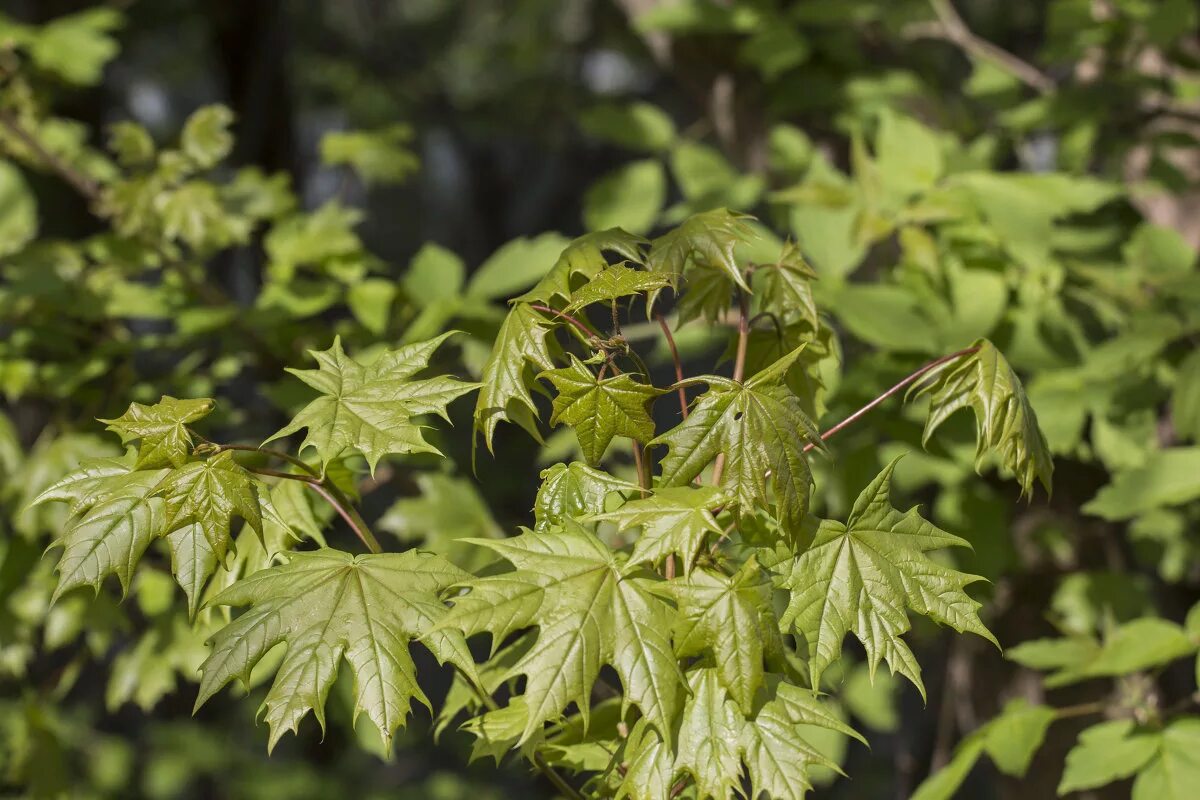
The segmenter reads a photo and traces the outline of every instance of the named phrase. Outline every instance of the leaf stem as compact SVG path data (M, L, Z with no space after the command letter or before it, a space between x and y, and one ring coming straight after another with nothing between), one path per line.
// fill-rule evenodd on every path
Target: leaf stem
M669 347L674 365L676 380L676 389L679 399L681 414L684 420L688 417L688 403L685 388L681 384L685 379L679 351L669 325L661 313L656 312L654 316L662 331Z
M339 514L372 555L382 553L382 548L367 524L343 493L335 486L311 475L301 475L262 468L254 468L246 467L247 471L264 476L300 481L319 495Z
M821 440L825 441L851 425L888 399L930 372L945 364L964 356L972 354L979 350L979 346L973 346L939 358L926 364L907 376L883 393L820 435ZM802 451L806 453L816 448L818 444L814 442L806 445Z
M735 383L741 383L744 379L749 333L749 300L744 290L738 289L738 339L732 378ZM726 454L722 451L715 459L712 478L712 485L720 486L723 475L726 458Z
M529 308L551 314L572 325L584 334L590 342L599 342L602 338L584 323L577 318L565 312L553 308L549 306L538 304L529 304Z
M1056 719L1062 719L1101 713L1105 710L1106 706L1103 702L1091 702L1054 709Z
M287 462L297 467L315 478L321 478L320 474L308 464L302 460L283 451L251 445L225 444L219 444L213 443L216 451L228 451L257 452Z

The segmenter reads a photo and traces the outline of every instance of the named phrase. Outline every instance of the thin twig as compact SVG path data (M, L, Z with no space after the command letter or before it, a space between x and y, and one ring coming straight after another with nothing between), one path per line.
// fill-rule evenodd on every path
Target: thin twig
M964 349L940 358L928 363L904 378L886 391L820 435L821 440L826 441L865 415L891 397L933 370L945 364L961 357L975 353L980 349L976 346ZM818 447L816 443L809 443L802 449L806 453Z
M1055 81L1037 68L1013 54L975 35L968 27L950 0L928 0L940 23L936 26L914 26L909 29L911 35L943 39L955 45L968 54L991 63L1010 74L1018 80L1044 95L1052 93L1056 87Z
M286 461L299 468L315 478L321 477L317 471L305 462L298 458L280 450L251 445L219 444L214 444L214 450L218 452L226 450L248 452L257 452L278 459Z
M656 313L655 318L662 330L670 350L674 365L676 380L677 384L685 380L680 355L675 340L668 324L661 313ZM688 417L688 405L686 392L683 386L676 386L683 420Z
M34 136L24 129L10 112L0 110L0 125L32 151L36 157L61 178L68 183L81 195L90 202L94 203L99 199L100 186L87 175L73 168L64 161L46 149Z

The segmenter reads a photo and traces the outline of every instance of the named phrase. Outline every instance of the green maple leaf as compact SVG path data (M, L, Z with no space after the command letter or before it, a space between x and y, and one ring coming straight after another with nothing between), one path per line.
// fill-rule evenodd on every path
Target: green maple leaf
M551 381L558 393L553 401L551 424L565 423L573 427L584 455L590 464L598 464L614 436L625 436L640 442L648 441L654 434L654 425L647 408L648 403L662 393L658 389L638 382L626 374L600 379L572 353L570 366L543 372L538 377Z
M646 264L651 271L665 274L673 284L677 283L689 261L723 270L740 288L750 290L735 254L736 246L753 238L754 232L745 222L750 216L723 209L716 209L691 216L674 229L652 241Z
M165 520L163 524L172 552L173 570L188 599L190 613L194 616L204 584L228 553L231 537L231 526L234 516L241 517L257 534L262 535L264 513L273 518L277 516L259 481L234 461L231 452L224 451L204 461L192 462L169 472L155 489L154 494L164 499Z
M573 240L564 250L550 271L531 290L511 301L515 303L531 303L552 304L556 299L570 300L572 296L572 281L577 276L581 276L589 282L609 266L604 254L610 252L630 261L641 263L645 260L642 249L646 242L641 237L628 233L619 227L590 233Z
M468 581L469 594L453 598L454 605L442 624L462 630L467 635L490 632L494 646L519 629L536 625L539 634L534 647L506 672L506 680L525 674L527 681L522 695L529 714L519 742L525 742L542 730L544 722L558 719L569 704L576 703L586 720L591 705L590 694L603 665L611 665L620 677L626 704L633 703L664 736L669 737L672 719L679 709L684 685L669 640L674 617L670 606L652 591L653 581L640 576L593 534L571 520L561 527L540 532L528 531L512 539L476 541L514 564L514 571Z
M34 505L52 501L68 502L68 519L53 546L61 546L63 551L57 566L59 577L52 601L75 587L89 585L97 590L107 575L116 574L123 592L127 592L135 566L151 542L164 533L166 503L153 492L168 473L165 469L141 470L134 468L140 457L131 451L119 459L104 459L82 464L80 469L48 488L34 500Z
M474 414L475 430L483 432L487 447L491 452L494 432L501 421L515 421L540 443L541 437L537 428L537 412L529 387L534 381L526 366L532 365L542 370L553 369L553 363L546 339L549 329L549 322L540 312L525 304L519 304L512 307L501 326L481 377L481 385Z
M976 613L981 605L964 592L964 586L981 579L939 564L925 555L929 551L958 546L969 547L967 541L941 530L919 516L916 507L903 514L890 505L890 480L898 459L891 462L858 497L845 524L822 519L811 547L789 564L781 565L782 585L792 593L781 622L808 641L811 684L817 687L822 671L839 657L845 635L851 631L863 644L872 676L880 660L886 660L893 673L900 672L925 693L916 659L900 636L910 628L908 609L961 632L970 631L996 643Z
M604 511L604 500L613 492L636 492L641 490L637 485L614 477L605 472L592 468L581 462L555 464L540 473L542 481L535 499L535 531L563 524L566 520Z
M974 344L979 349L974 353L952 361L938 371L934 379L920 388L916 394L930 394L931 401L922 441L926 444L936 429L949 417L961 409L969 407L975 414L977 437L977 466L989 450L997 452L1004 466L1016 476L1024 492L1031 492L1036 478L1049 492L1052 486L1053 464L1048 445L1019 378L1003 356L989 340L981 339Z
M772 608L772 586L752 556L735 575L729 576L708 568L695 569L685 580L668 583L679 612L674 638L677 654L684 658L711 652L720 684L744 711L749 712L763 680L764 650L778 652L783 648Z
M812 785L808 771L815 765L841 772L837 765L807 738L822 728L865 742L860 735L844 723L808 690L777 681L760 697L756 712L747 715L731 700L715 669L701 668L688 674L690 694L683 712L675 751L641 721L631 730L621 754L627 769L615 797L654 800L670 795L678 775L689 776L695 783L695 798L722 800L740 794L744 778L749 784L748 798L770 797L785 800L802 800Z
M273 682L261 710L270 727L269 745L272 749L284 732L294 731L310 710L324 728L324 704L344 657L354 676L355 713L364 711L388 746L395 731L405 723L413 698L429 707L428 699L416 682L415 666L409 653L409 641L419 638L442 663L451 663L475 679L474 663L463 637L451 629L433 630L445 610L438 593L470 576L437 556L413 551L397 554L352 555L329 549L292 553L285 564L252 574L214 597L209 604L251 607L212 637L212 651L202 666L197 708L235 677L247 682L252 669L275 645L287 644Z
M782 320L800 319L806 322L814 329L819 327L818 315L811 282L817 279L817 275L803 258L797 245L789 240L784 245L779 257L774 264L760 265L754 275L759 278L759 297L763 309L772 311Z
M192 438L186 425L204 417L212 411L215 403L210 399L179 399L164 395L158 403L150 406L133 402L122 416L112 420L101 419L111 431L117 432L125 443L140 439L135 469L152 469L169 466L181 466L191 452Z
M320 366L314 370L287 370L322 394L297 414L289 424L265 441L269 442L307 428L307 433L298 450L314 447L322 467L348 450L357 450L365 457L372 472L382 455L441 451L424 440L421 426L412 421L413 417L433 413L446 417L446 405L478 386L445 375L423 380L411 380L412 375L426 367L433 353L454 331L431 340L384 352L367 365L345 355L338 336L329 350L310 352Z
M570 302L565 310L572 311L596 303L607 302L628 296L664 288L671 283L665 275L632 268L619 264L604 269L587 283L570 294Z
M685 574L690 571L697 555L709 534L721 535L722 531L710 510L724 504L726 500L724 493L716 487L688 487L659 487L651 497L632 500L612 511L591 515L590 519L614 522L620 531L640 527L642 531L635 543L631 558L633 563L648 562L657 564L674 552L681 556Z
M725 454L725 490L745 510L767 506L772 493L782 527L796 542L803 543L805 514L813 478L803 451L807 444L823 447L820 435L811 419L803 412L801 401L786 387L785 376L803 350L803 345L744 383L708 375L709 391L699 397L686 421L649 442L650 446L665 445L670 449L661 462L661 482L668 486L686 486L721 453Z

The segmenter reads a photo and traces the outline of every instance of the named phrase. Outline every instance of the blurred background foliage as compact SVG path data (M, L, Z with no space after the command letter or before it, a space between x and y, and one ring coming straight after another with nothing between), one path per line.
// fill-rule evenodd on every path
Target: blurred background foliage
M1096 661L1101 644L1156 616L1177 625L1200 596L1200 272L1200 37L1191 0L315 0L111 2L4 0L0 23L0 792L38 797L551 797L519 767L468 766L469 736L447 729L434 744L426 720L409 727L389 761L350 722L346 686L323 739L313 725L266 757L251 702L226 699L190 716L205 631L193 631L173 591L165 550L122 603L113 592L72 594L50 608L51 562L41 556L61 514L27 502L81 459L116 452L94 421L164 394L216 397L223 440L257 442L281 425L304 395L280 370L339 333L353 349L424 339L451 325L469 333L447 357L477 375L511 296L532 285L572 235L616 225L643 234L720 205L756 214L770 241L794 238L819 274L815 295L832 333L822 363L821 418L835 422L924 361L989 336L1022 374L1058 462L1054 493L1015 506L1016 488L989 469L978 480L968 425L922 454L920 408L882 415L841 435L823 472L818 507L836 515L897 451L915 450L897 472L897 488L975 546L958 566L987 577L984 614L1008 654L929 626L914 633L930 697L846 661L834 681L846 713L872 733L872 750L850 749L842 766L854 777L817 790L825 797L908 797L928 774L951 763L968 797L1051 797L1082 719L1055 724L1024 779L1001 757L958 745L1014 698L1063 706L1094 703L1151 723L1190 708L1196 630L1148 660ZM458 407L455 428L436 433L451 466L412 457L356 484L366 515L405 544L492 535L528 522L540 466L571 455L572 439L552 434L543 450L509 426L472 462L471 420ZM677 333L687 364L709 366L722 356L711 330L693 320ZM248 535L237 559L263 558ZM650 342L656 326L625 330ZM671 382L665 349L655 367ZM1127 797L1128 781L1101 791Z

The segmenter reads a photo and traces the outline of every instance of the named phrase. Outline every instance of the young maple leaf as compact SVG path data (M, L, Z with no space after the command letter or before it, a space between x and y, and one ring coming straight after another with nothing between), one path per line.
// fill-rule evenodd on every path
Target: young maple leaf
M529 388L533 381L526 368L529 364L546 371L554 366L546 340L550 329L548 320L540 312L525 304L516 304L509 312L500 328L488 360L482 372L480 389L474 414L475 430L483 432L486 445L491 452L495 430L502 421L516 422L540 443L541 438L537 428L537 411Z
M890 505L890 480L898 458L889 463L856 500L846 524L822 519L811 546L797 558L779 566L784 575L780 584L792 593L781 622L785 629L791 627L808 642L811 683L817 687L823 670L840 656L844 636L851 631L863 644L872 676L880 660L886 660L893 672L900 672L924 693L918 662L901 637L909 628L908 609L961 632L969 631L996 642L977 615L980 604L967 595L963 587L982 578L941 565L925 555L929 551L958 546L969 547L969 542L939 529L918 514L916 507L903 514Z
M179 399L164 395L158 403L150 406L133 402L122 416L112 420L101 419L109 429L119 434L124 443L140 439L135 469L149 469L183 465L191 451L192 438L186 424L200 420L212 411L215 403L210 399Z
M121 584L123 592L127 591L135 566L152 541L165 533L165 502L153 492L168 473L166 469L139 470L134 466L140 458L132 450L122 458L97 460L83 464L79 469L48 488L34 500L33 505L56 500L69 503L67 522L52 546L61 546L64 550L57 566L59 579L51 601L74 588L88 584L97 590L107 575L116 574Z
M672 720L679 709L684 685L669 639L675 616L670 606L652 591L654 581L638 575L598 538L570 519L561 527L538 532L526 531L516 538L475 540L515 565L515 571L467 581L468 594L453 598L454 605L440 626L459 629L468 635L490 632L494 646L519 629L536 625L539 634L533 648L506 672L506 679L525 674L527 681L522 697L528 712L519 743L523 743L542 730L544 722L558 719L570 703L575 703L586 718L591 707L590 694L603 665L611 665L620 677L626 703L634 703L664 737L670 737Z
M754 232L745 221L752 217L721 208L695 214L667 233L652 241L647 260L647 266L653 272L665 274L674 286L682 275L689 260L722 270L743 290L750 291L735 253L736 246L753 238Z
M212 638L213 650L201 666L202 678L196 704L198 708L235 677L247 682L254 666L277 644L287 644L275 678L263 702L263 713L270 727L269 748L287 731L294 731L310 710L324 729L324 704L343 658L349 663L354 677L355 711L365 713L388 746L395 731L405 723L413 698L429 707L429 701L417 684L415 666L409 652L409 641L419 638L442 663L451 663L477 681L474 662L462 636L452 629L433 629L446 610L438 594L470 576L436 555L411 551L398 554L353 555L326 548L315 551L292 553L285 564L252 574L214 597L209 605L251 606Z
M990 341L983 339L976 342L977 351L949 363L938 372L935 379L918 390L917 394L930 394L931 400L922 443L927 443L936 429L948 418L961 409L969 407L975 414L977 437L977 466L989 449L997 452L1004 466L1016 476L1024 493L1032 492L1034 480L1039 480L1049 492L1052 486L1053 464L1048 445L1019 378L1003 356Z
M411 380L413 375L428 365L431 355L454 331L433 339L386 351L368 365L345 355L338 336L329 350L310 352L320 366L314 370L287 370L322 394L297 414L289 424L265 441L269 442L307 428L307 433L299 449L315 448L323 468L347 450L357 450L365 457L372 472L383 455L419 452L441 453L437 448L425 441L421 426L412 421L413 417L435 412L446 419L446 407L451 401L480 386L443 375L423 380Z
M768 577L752 556L733 577L708 568L696 569L683 580L666 584L680 611L674 636L677 655L684 657L697 656L711 650L719 682L747 714L752 709L755 697L763 681L765 652L782 652L782 643L772 605L773 588Z
M615 522L620 531L640 527L641 531L630 558L633 563L648 562L657 564L674 552L682 557L684 574L690 572L696 557L709 534L721 535L722 531L710 510L727 502L724 493L717 487L660 487L649 497L631 500L615 510L591 515L590 520Z
M680 775L690 776L695 783L695 797L701 800L730 798L740 793L744 775L750 786L747 798L766 796L783 800L803 800L812 786L808 771L815 765L839 771L839 766L806 738L806 728L824 728L865 742L860 735L839 719L811 691L782 682L775 683L754 713L745 713L732 701L714 669L701 667L688 674L689 695L682 717L677 748L673 749L640 722L631 730L621 753L623 763L629 765L615 797L645 800L669 796Z
M768 507L772 493L782 527L797 543L804 544L804 515L808 508L812 477L804 449L810 443L823 448L820 435L811 419L803 411L801 402L784 383L788 371L802 352L802 345L744 383L713 376L706 377L711 389L698 398L689 416L678 426L652 440L649 445L666 445L669 449L661 464L661 482L667 486L686 486L723 452L725 456L724 490L743 508Z
M553 401L551 424L565 423L573 427L584 456L592 466L599 463L613 438L617 436L625 436L644 443L654 436L654 424L646 405L662 392L658 389L636 381L627 373L601 380L575 356L571 355L571 366L542 372L539 377L551 381L558 393Z
M542 481L537 493L534 506L535 530L539 531L562 524L568 519L575 519L603 511L606 498L613 492L638 492L641 488L636 484L621 480L581 462L555 464L539 473Z

